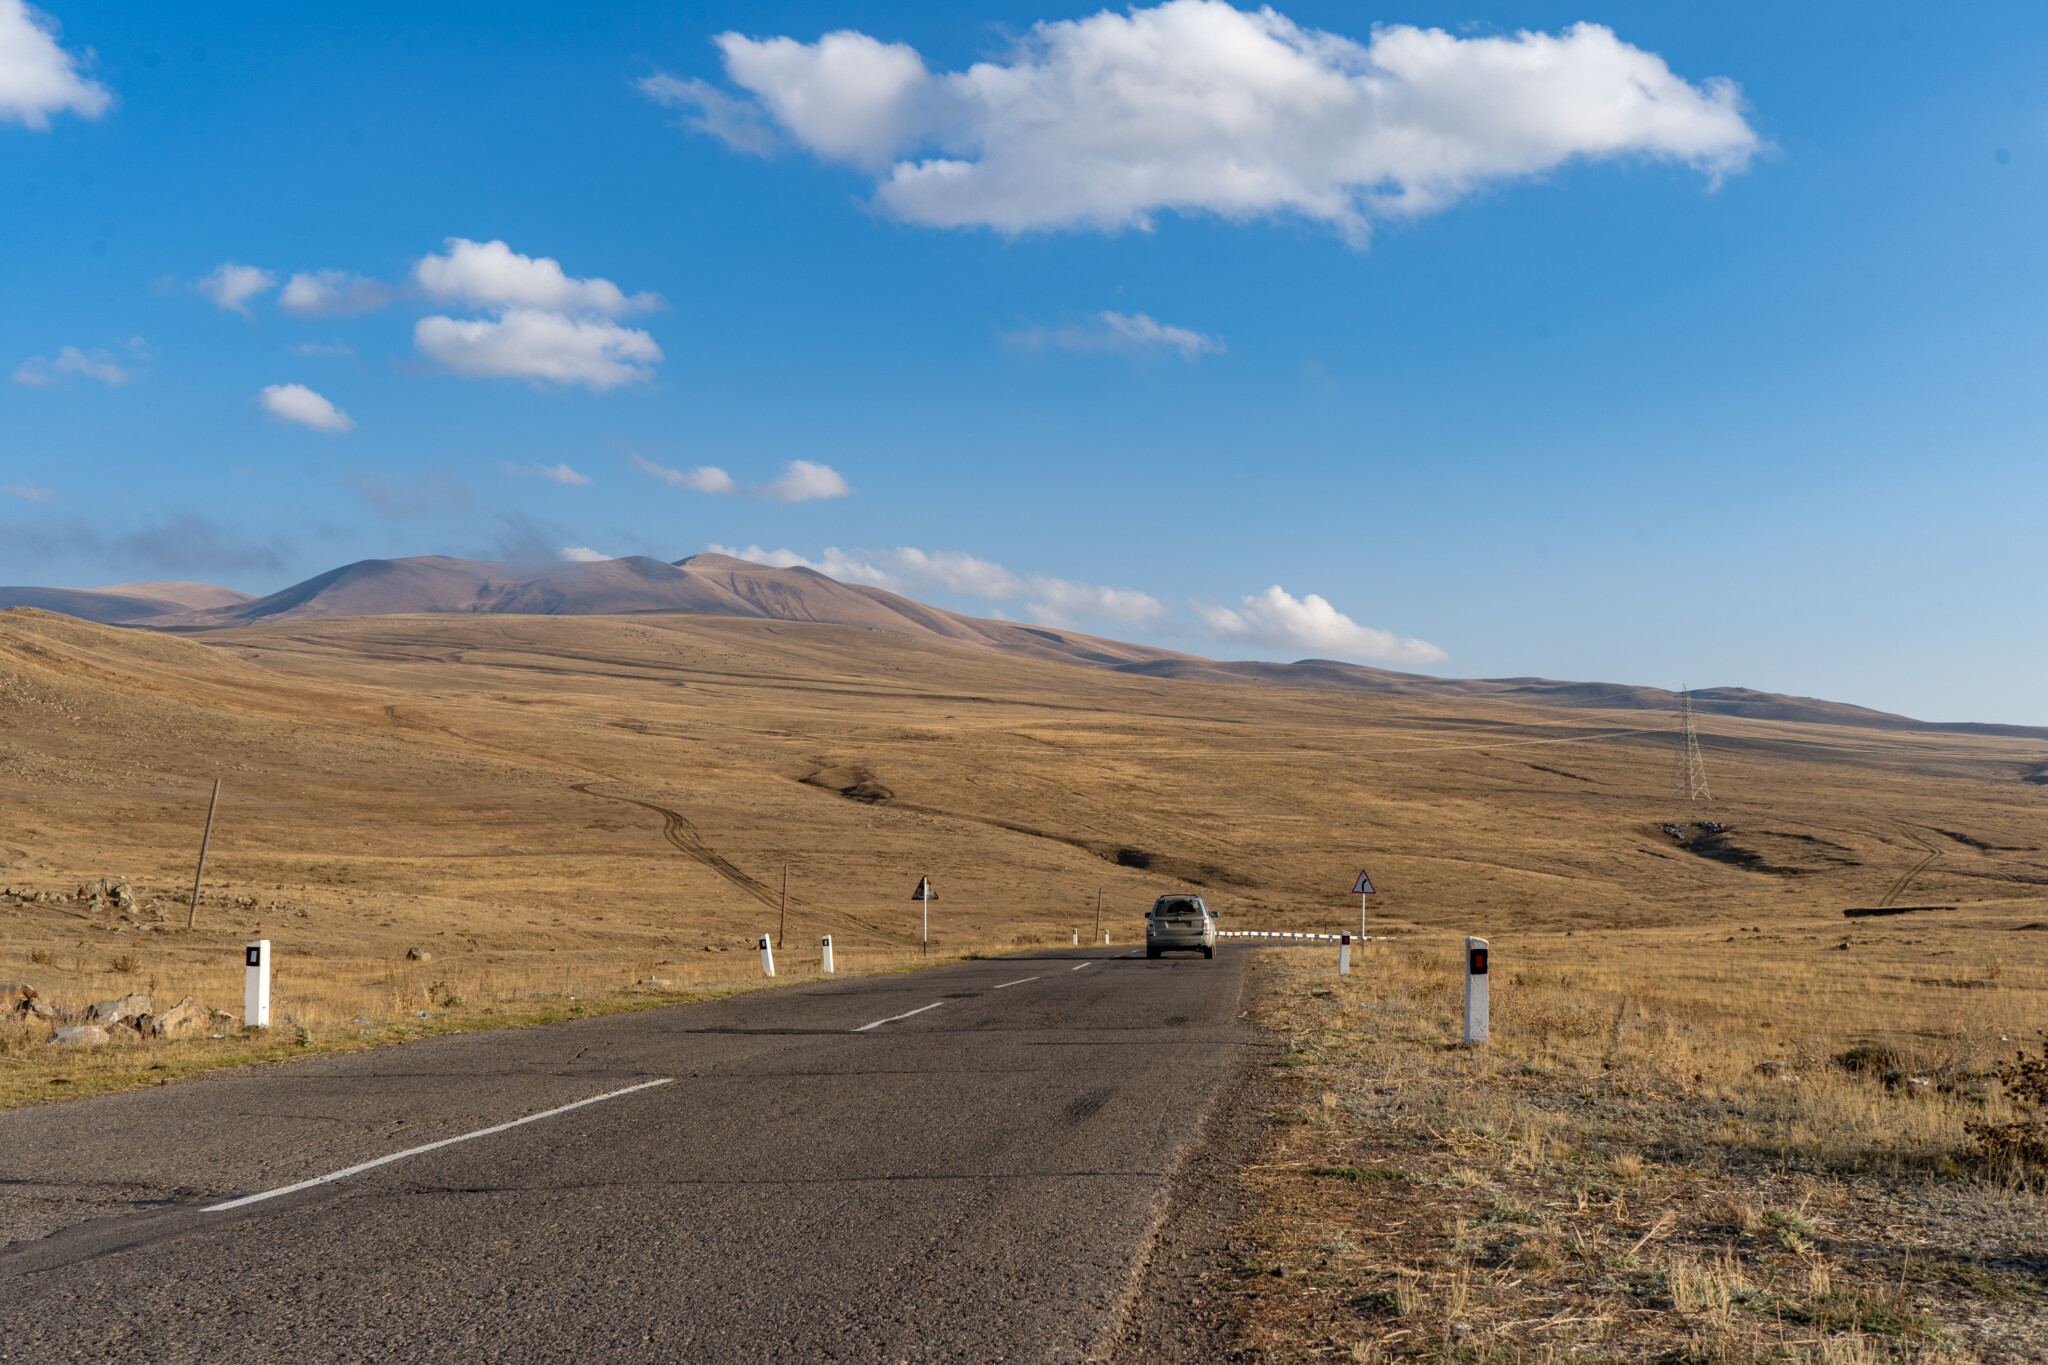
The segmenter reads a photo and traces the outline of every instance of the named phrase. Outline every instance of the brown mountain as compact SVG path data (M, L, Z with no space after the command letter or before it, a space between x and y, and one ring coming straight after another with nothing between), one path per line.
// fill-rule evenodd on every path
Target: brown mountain
M773 568L722 555L700 554L671 564L641 555L587 563L514 563L435 556L357 561L260 599L148 621L150 626L186 629L244 626L268 622L357 616L455 612L555 615L606 615L665 612L762 618L859 626L901 635L951 641L1049 660L1110 666L1139 662L1204 662L1195 656L1072 632L962 616L873 587L845 584L808 568Z
M212 584L173 581L131 583L84 589L19 586L0 587L0 607L30 606L104 624L127 624L165 616L235 605L253 600L250 594Z
M260 599L203 584L135 584L103 589L0 589L0 605L33 605L89 619L187 631L301 620L430 613L486 613L563 616L679 613L833 624L979 647L1019 656L1106 668L1151 677L1386 693L1442 700L1456 698L1623 711L1672 711L1679 695L1655 687L1535 678L1449 679L1313 658L1292 663L1225 661L1074 632L961 615L873 587L844 583L807 568L774 568L723 555L701 554L672 563L638 556L587 563L514 563L435 556L357 561ZM1730 687L1694 690L1693 706L1702 713L1872 728L2048 738L2048 728L1968 723L1930 723L1848 704Z

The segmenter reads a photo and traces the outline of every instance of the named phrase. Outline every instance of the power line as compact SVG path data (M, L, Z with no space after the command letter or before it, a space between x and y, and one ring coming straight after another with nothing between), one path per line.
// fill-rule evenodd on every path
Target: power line
M1675 759L1671 796L1689 801L1712 800L1706 778L1688 686L1680 693L1682 702L1681 739Z

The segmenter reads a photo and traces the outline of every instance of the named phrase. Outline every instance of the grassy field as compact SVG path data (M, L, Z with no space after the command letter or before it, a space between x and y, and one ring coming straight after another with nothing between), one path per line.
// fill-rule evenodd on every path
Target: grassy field
M1996 1049L2042 1029L2048 882L2048 743L1705 717L1710 806L1670 801L1672 717L1143 678L834 626L700 617L401 617L302 622L181 639L9 609L0 621L0 976L73 1008L132 990L238 1012L241 943L268 936L278 961L274 1035L60 1056L26 1028L0 1042L0 1099L80 1093L178 1069L757 985L752 941L788 921L785 967L804 971L827 932L845 965L888 970L920 953L918 877L933 878L932 935L939 955L1089 938L1097 921L1128 943L1155 894L1199 889L1231 928L1334 929L1359 923L1346 889L1362 864L1380 885L1369 927L1396 939L1389 957L1341 984L1307 955L1275 954L1258 1010L1299 1042L1263 1169L1262 1241L1275 1263L1327 1272L1246 1280L1247 1329L1279 1357L1337 1352L1700 1360L1819 1350L1998 1354L1991 1325L2040 1312L2037 1196L1971 1165L1960 1123L2005 1102L1984 1074ZM1496 1046L1478 1055L1447 1047L1454 942L1467 931L1492 937L1500 965ZM195 927L186 927L192 870L212 779L224 786ZM1897 1065L1852 1073L1832 1060L1858 1046L1890 1050ZM1843 910L1887 904L1947 907L1887 919L1844 919Z
M2018 913L1992 910L1936 929L1894 921L1844 936L1837 921L1786 925L1781 936L1670 929L1607 935L1517 934L1493 939L1493 1034L1485 1047L1462 1046L1461 940L1441 934L1367 952L1351 977L1337 977L1333 951L1272 952L1257 974L1255 1013L1290 1040L1270 1079L1262 1149L1245 1174L1253 1243L1220 1285L1257 1360L2010 1361L2048 1359L2048 1191L2037 1173L1983 1161L1964 1124L2012 1117L1991 1064L2038 1040L2048 982L2048 934L2017 931Z

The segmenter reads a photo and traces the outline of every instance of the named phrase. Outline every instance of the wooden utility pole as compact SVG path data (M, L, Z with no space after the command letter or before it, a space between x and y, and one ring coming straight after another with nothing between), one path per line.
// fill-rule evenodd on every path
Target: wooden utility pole
M784 936L786 932L787 914L788 864L784 863L782 871L781 914L776 943L777 948L781 949L784 945Z
M220 791L221 779L217 777L214 781L205 824L188 914L188 929L196 927L196 913L211 831Z
M1102 908L1102 891L1099 887L1098 892L1096 909L1094 943L1100 944L1102 936L1101 920Z

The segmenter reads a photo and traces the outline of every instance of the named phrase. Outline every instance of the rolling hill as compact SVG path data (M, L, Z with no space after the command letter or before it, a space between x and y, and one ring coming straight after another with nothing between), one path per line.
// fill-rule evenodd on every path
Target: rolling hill
M640 555L593 562L516 563L437 556L358 560L261 598L201 583L144 583L96 589L3 588L0 604L34 606L103 623L194 633L300 621L425 614L600 616L673 613L858 627L923 640L973 646L1025 658L1097 667L1149 678L1380 693L1420 698L1503 702L1614 711L1672 711L1679 694L1650 686L1526 677L1483 679L1444 678L1322 659L1290 662L1226 661L1066 630L967 616L870 586L846 583L805 567L777 568L708 552L671 563ZM1736 687L1693 690L1694 710L1723 716L1891 730L2048 739L2048 728L1981 723L1933 723L1844 703Z

